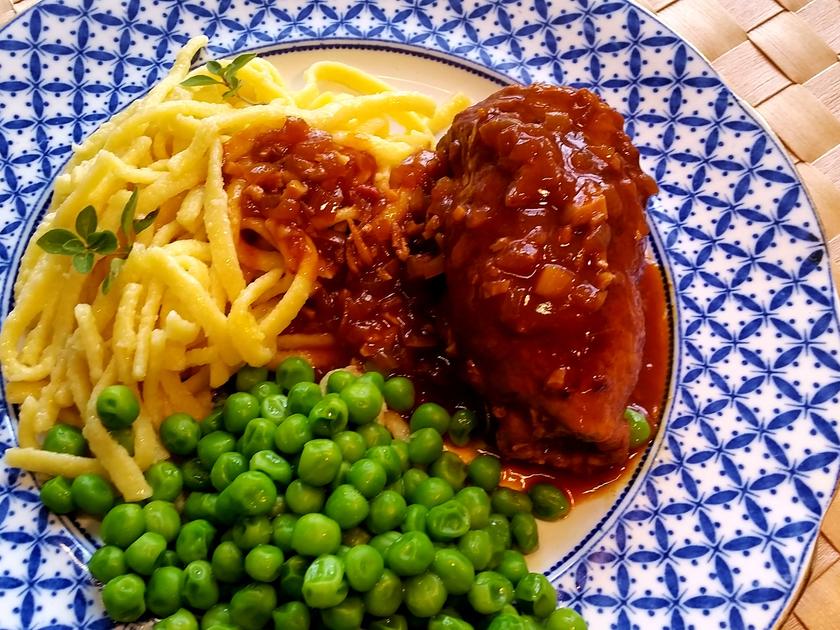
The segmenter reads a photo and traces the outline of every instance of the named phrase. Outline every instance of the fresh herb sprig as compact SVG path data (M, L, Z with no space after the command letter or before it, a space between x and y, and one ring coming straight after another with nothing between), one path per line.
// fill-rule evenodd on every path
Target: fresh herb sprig
M93 269L96 256L113 256L109 264L109 269L102 283L102 294L107 294L114 280L119 273L132 248L137 235L152 225L158 214L158 209L139 219L134 218L137 204L138 194L135 188L121 212L120 225L121 240L112 230L97 230L98 224L97 212L91 204L81 210L75 221L75 232L62 228L55 228L48 231L37 240L36 244L45 251L51 254L71 256L74 269L80 273L88 273Z
M212 60L206 63L205 68L212 76L201 74L191 76L180 83L184 87L196 87L214 85L220 85L228 89L222 94L223 98L229 98L237 96L244 101L253 104L238 93L242 83L237 76L238 71L255 57L255 53L246 53L238 56L226 66L222 66L218 61Z

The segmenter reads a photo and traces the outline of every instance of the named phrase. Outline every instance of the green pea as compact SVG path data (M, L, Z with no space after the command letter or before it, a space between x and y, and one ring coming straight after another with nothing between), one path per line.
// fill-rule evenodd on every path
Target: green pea
M101 516L108 512L114 505L115 495L113 488L103 477L95 473L85 473L75 478L71 485L71 497L76 507L84 512L93 516Z
M375 369L366 369L364 373L359 376L357 380L374 384L381 393L384 389L385 379L383 374Z
M369 627L369 630L408 630L409 628L408 622L404 615L391 615L386 617L377 619L374 620Z
M415 390L412 381L407 378L399 376L389 378L384 384L383 389L383 395L386 403L389 408L399 412L406 412L414 406L415 400Z
M388 569L385 569L372 588L365 593L363 598L366 610L372 615L379 617L387 617L394 614L399 608L403 601L403 587L402 582L398 576Z
M332 440L324 439L313 439L304 445L297 468L297 473L301 481L313 486L324 486L329 484L335 477L338 472L342 460L340 448Z
M357 377L347 370L339 369L331 372L327 379L326 387L328 393L340 393L346 386L355 381Z
M142 508L145 530L159 534L168 542L174 540L181 526L180 516L174 505L170 502L159 500L153 500Z
M333 520L321 514L311 513L300 517L295 525L290 546L299 554L306 556L319 556L323 554L332 554L338 549L341 539L341 531L339 525Z
M276 370L276 382L286 391L290 390L295 384L302 382L314 382L315 378L315 373L313 368L309 362L300 357L290 357L283 360L278 366Z
M307 417L318 402L322 400L323 395L318 384L311 382L301 382L292 386L288 393L287 410L289 414L301 414Z
M71 483L65 478L61 476L57 476L45 482L41 488L40 493L41 502L52 512L56 514L70 514L76 507L72 494L72 490Z
M435 616L429 621L428 630L473 630L473 626L467 622L457 617L441 613Z
M134 622L145 613L145 584L139 576L132 574L116 576L106 584L102 590L102 599L106 612L111 619L118 622Z
M430 477L421 481L417 486L414 492L409 498L414 503L420 504L430 509L452 499L454 492L451 486L445 480L435 477Z
M512 517L517 513L531 513L533 506L531 499L526 493L507 488L498 488L492 492L491 499L492 507L495 512L503 514L508 517Z
M431 540L424 532L412 531L404 534L389 547L386 554L386 561L389 568L400 576L416 576L425 572L431 564L435 555L435 550Z
M404 533L413 531L426 533L426 518L428 510L425 506L418 504L412 504L407 507L405 516L400 528Z
M81 456L86 454L88 450L88 445L80 429L63 423L57 423L50 428L47 432L42 445L43 450L59 453Z
M447 432L450 422L450 414L441 406L435 403L427 402L418 406L412 414L410 418L410 431L414 432L420 429L429 427L434 429L443 436Z
M339 395L347 406L350 422L359 425L363 425L372 422L380 413L384 400L380 389L373 383L368 380L357 379L341 390Z
M426 528L429 535L434 539L440 541L447 541L456 539L466 534L470 527L469 513L462 503L454 500L450 500L430 508L426 520Z
M583 618L574 610L570 608L559 608L551 613L545 621L544 626L547 630L587 630L587 625Z
M450 451L442 452L440 457L433 462L429 470L432 476L444 479L453 489L458 490L463 487L467 476L466 466L458 455Z
M155 625L155 630L199 630L199 624L194 614L186 608L179 608L176 612L169 616L158 621Z
M159 617L165 617L176 612L182 606L182 584L184 575L182 570L176 567L168 566L156 568L153 572L146 586L146 604L150 612Z
M273 611L273 618L275 630L309 630L310 626L310 613L306 605L299 601L290 601L283 604Z
M133 430L130 426L126 428L118 429L109 431L110 436L123 448L124 448L129 455L134 456L134 435Z
M402 470L402 466L400 458L396 450L390 445L379 445L368 448L365 454L365 458L378 462L382 466L386 473L386 482L391 483L397 480L401 476Z
M363 457L367 447L363 437L358 432L352 431L342 431L333 436L333 439L340 449L343 460L351 464L354 463Z
M449 437L453 444L460 446L464 446L469 442L472 433L476 428L478 423L475 415L472 411L465 409L459 409L452 415L449 427Z
M292 470L290 464L281 456L276 453L273 450L267 449L256 452L252 455L249 464L249 469L259 471L265 474L277 484L283 486L287 486L290 482L292 478Z
M286 491L285 496L289 509L297 514L307 514L321 511L324 505L326 498L326 494L324 489L320 487L311 486L298 479L290 483Z
M145 473L145 477L152 489L151 499L155 500L174 501L181 493L183 486L183 475L179 467L172 462L164 460L157 462L148 468Z
M506 607L501 612L494 616L487 630L541 630L542 625L532 618L525 616L521 616L514 610L509 612L505 612Z
M347 480L366 498L370 499L380 493L383 489L387 481L387 473L381 464L368 458L363 458L352 464Z
M652 432L650 424L644 414L632 407L628 407L625 411L624 416L629 425L630 433L630 449L636 449L645 444L650 438Z
M236 439L233 435L224 431L215 431L204 436L200 440L197 446L198 459L206 470L211 470L217 459L224 453L235 451Z
M402 479L404 484L405 495L408 499L414 496L419 485L423 481L429 477L426 472L418 468L409 468L403 475Z
M369 545L375 549L383 558L387 555L387 551L394 542L400 538L401 533L396 531L389 531L375 536L369 540Z
M181 568L182 564L177 554L174 550L167 550L159 557L156 568L171 566Z
M219 523L221 520L219 516L218 503L219 494L198 492L191 492L184 503L183 512L185 519L189 520L204 519L214 523Z
M236 626L244 630L260 630L271 618L272 613L277 604L277 598L275 590L271 585L262 583L253 583L247 585L235 592L230 601L230 614L231 622Z
M247 471L238 475L219 495L218 506L219 511L236 517L253 516L258 516L266 514L272 510L277 499L277 491L273 481L264 473L257 471Z
M291 514L281 514L274 518L272 522L272 543L286 553L289 553L292 549L292 539L295 526L298 520L298 516Z
M88 562L88 568L91 574L95 579L104 584L116 577L126 574L128 570L125 560L123 550L115 546L107 545L96 550L92 555Z
M180 560L185 564L197 560L202 560L207 558L216 534L216 528L206 520L201 519L188 522L182 526L176 539L175 550Z
M223 430L223 424L222 409L219 407L213 409L213 410L199 422L202 436L208 435L210 433L217 431Z
M273 449L274 445L274 435L276 428L275 423L268 419L258 417L248 422L245 428L245 432L240 439L240 452L248 459L258 452Z
M344 577L344 567L342 561L334 555L321 555L312 562L306 571L302 587L302 592L304 600L309 607L321 609L339 605L348 595L348 585Z
M529 493L533 506L533 510L535 517L547 521L556 521L566 516L572 507L568 496L565 492L550 484L544 483L539 483L530 488Z
M265 544L260 544L251 549L245 558L245 572L254 580L260 582L274 582L280 576L280 569L284 559L283 552L276 546Z
M475 578L474 567L466 556L456 549L444 547L436 551L432 565L432 571L440 577L448 593L455 595L467 594Z
M405 499L396 492L389 490L385 490L374 497L370 504L370 510L366 521L368 529L372 532L377 534L394 529L400 525L404 519L407 507Z
M114 507L104 516L100 529L100 535L104 543L125 549L146 531L146 526L143 508L139 505L134 503L125 503Z
M305 573L310 563L310 560L299 555L294 555L289 558L281 565L277 582L281 594L286 598L297 600L302 599L302 587Z
M146 532L129 545L125 551L125 557L126 563L133 571L142 575L151 575L155 568L160 557L166 550L167 542L161 535L154 532Z
M285 454L292 455L300 453L304 447L304 445L312 439L312 435L308 419L307 417L301 414L294 414L289 416L276 427L274 436L275 444L278 450Z
M201 437L201 428L198 422L191 416L185 413L176 413L167 417L161 424L159 431L164 446L172 453L179 455L189 455L195 450Z
M211 470L211 482L216 490L221 491L231 484L236 477L248 470L248 464L246 458L241 454L237 452L228 452L221 454L214 464Z
M277 395L281 395L282 391L280 387L276 382L267 380L255 381L247 390L247 391L258 399L262 404L262 401L271 396ZM246 391L246 390L238 390L241 391Z
M230 630L233 628L230 616L230 607L229 602L223 602L213 606L204 613L201 619L201 630L209 630L215 626L220 630Z
M405 604L409 611L417 617L427 618L439 613L446 601L447 592L440 577L433 573L425 573L410 578L405 585Z
M244 366L238 370L235 379L235 387L238 392L247 392L259 384L266 381L268 377L268 369L264 367Z
M247 551L261 544L267 544L271 539L273 531L273 527L271 521L265 516L252 516L238 521L233 527L231 531L232 535L232 541L241 549Z
M325 514L338 523L342 529L349 529L362 523L369 514L370 509L367 499L353 486L346 483L337 487L330 495L325 504Z
M491 539L488 531L484 530L471 530L462 536L458 543L458 548L471 562L475 569L481 571L489 568L492 560L494 551Z
M313 435L323 437L330 437L344 430L347 426L349 418L349 412L346 403L342 400L338 394L332 393L325 396L314 405L308 415Z
M509 549L502 552L500 557L500 561L495 570L506 578L513 584L517 584L528 572L527 564L525 558L519 551Z
M223 541L214 549L211 560L211 565L212 571L217 580L222 582L235 584L243 578L245 572L244 565L244 555L239 546L232 541Z
M362 544L368 544L373 536L362 527L357 526L344 531L342 535L342 544L349 547L353 547Z
M479 487L471 486L461 490L456 494L455 499L463 504L467 509L469 513L471 529L481 529L486 527L489 523L489 518L491 511L491 500L487 493Z
M539 573L529 573L522 577L516 586L514 594L518 609L525 614L532 615L542 619L548 617L556 608L557 594L554 588L545 576Z
M443 450L443 440L441 435L436 429L429 427L419 429L411 434L408 445L408 454L411 462L417 465L425 465L430 464L440 457Z
M384 572L384 561L382 555L371 546L364 544L360 544L349 549L346 554L344 560L346 577L351 587L358 592L366 592L372 589Z
M487 530L491 538L491 543L493 544L494 556L494 562L500 560L501 554L506 550L510 548L512 544L512 539L510 527L510 523L507 517L501 514L493 513L490 517Z
M365 612L364 605L361 599L357 597L348 597L338 605L321 610L321 619L324 625L330 630L356 630L360 628L363 620Z
M98 396L96 402L96 408L97 414L105 427L111 430L129 427L138 417L140 410L138 399L132 389L124 385L111 385L103 389Z
M525 554L531 553L537 549L539 544L538 539L538 530L536 522L532 514L528 513L520 512L513 515L510 523L512 536L518 548Z
M388 429L378 422L370 422L358 427L356 430L363 438L368 447L390 445L393 440L392 436Z
M222 410L222 414L225 430L235 435L243 433L248 422L260 415L260 401L254 396L246 392L238 392L229 396L225 401Z
M500 461L496 456L482 454L475 457L470 463L467 468L468 475L472 483L488 492L492 492L498 485L501 478L501 465Z
M188 460L182 464L181 469L183 480L183 487L190 491L207 491L212 489L212 484L209 471L205 468L197 458Z
M260 402L260 416L272 421L276 425L283 421L287 417L288 401L286 396L278 393L263 398Z
M514 590L512 584L503 576L493 571L485 571L477 574L468 594L468 600L475 611L485 615L498 612L506 605L512 603Z

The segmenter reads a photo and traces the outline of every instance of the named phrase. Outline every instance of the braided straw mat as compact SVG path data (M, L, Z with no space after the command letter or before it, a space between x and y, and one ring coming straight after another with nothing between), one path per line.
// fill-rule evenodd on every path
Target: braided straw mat
M636 0L641 5L658 14L664 22L696 46L713 64L736 93L757 109L788 149L815 204L827 237L836 279L840 286L840 61L840 0ZM839 496L826 515L817 545L809 581L791 615L782 626L782 630L826 630L840 628L840 503ZM38 0L0 0L0 26Z

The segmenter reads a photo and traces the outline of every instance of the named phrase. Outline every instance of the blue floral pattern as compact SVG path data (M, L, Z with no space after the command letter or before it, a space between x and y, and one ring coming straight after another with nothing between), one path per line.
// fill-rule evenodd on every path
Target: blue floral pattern
M650 208L651 223L672 283L677 314L674 388L665 426L631 489L589 542L549 571L563 601L581 611L593 628L768 628L781 617L801 578L838 474L840 369L838 323L826 252L812 207L780 147L741 105L697 53L647 13L624 1L414 0L310 0L304 3L278 3L273 0L162 0L107 3L102 0L45 0L0 31L0 272L4 304L9 305L15 263L49 195L51 184L74 144L158 80L188 36L208 34L213 56L335 39L377 41L429 49L478 64L524 82L540 80L593 88L623 113L647 168L660 183L661 193ZM93 544L74 525L55 520L40 506L32 477L4 468L0 480L0 624L10 628L107 628L97 593L82 565ZM14 443L13 425L6 416L0 435L0 450Z

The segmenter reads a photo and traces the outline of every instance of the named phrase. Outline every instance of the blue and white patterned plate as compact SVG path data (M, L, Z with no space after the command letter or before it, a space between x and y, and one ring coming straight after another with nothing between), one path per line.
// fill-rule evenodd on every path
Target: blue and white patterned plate
M780 146L731 93L699 54L646 12L624 1L586 0L525 1L407 0L310 0L297 7L268 0L109 2L102 0L45 0L0 31L0 281L6 310L19 255L49 197L52 182L76 143L159 79L186 38L205 32L214 57L252 49L277 53L277 63L288 70L313 59L340 58L425 87L457 85L480 97L501 81L548 81L592 88L626 116L628 129L662 191L648 210L655 245L672 289L675 326L672 390L662 430L634 475L612 493L580 508L573 520L545 530L539 562L558 586L561 600L582 612L593 628L770 628L782 618L805 573L820 522L838 476L840 369L838 323L828 261L812 206ZM31 476L5 468L0 475L0 625L4 628L109 628L83 562L95 543L78 524L57 520L42 508ZM6 414L0 429L0 449L15 443L14 427Z

